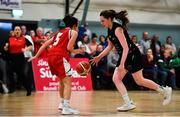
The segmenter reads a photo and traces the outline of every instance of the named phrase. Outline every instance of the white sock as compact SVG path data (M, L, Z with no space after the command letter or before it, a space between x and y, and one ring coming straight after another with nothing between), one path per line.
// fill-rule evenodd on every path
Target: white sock
M70 100L68 100L64 99L64 106L67 107L70 105Z
M130 100L128 94L127 93L122 96L122 97L124 101L126 104L130 103Z
M159 86L156 90L157 91L161 94L164 94L164 87L163 86Z

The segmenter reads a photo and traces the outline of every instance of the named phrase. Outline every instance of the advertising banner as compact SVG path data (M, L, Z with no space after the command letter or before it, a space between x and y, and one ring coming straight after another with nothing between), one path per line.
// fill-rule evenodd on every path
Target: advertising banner
M52 75L48 65L47 59L45 58L41 59L36 59L32 61L33 71L34 75L34 79L36 88L36 91L55 91L59 90L59 78L56 78L58 77ZM86 76L81 76L76 72L75 68L78 63L82 61L89 61L88 59L84 58L71 58L70 61L69 60L72 70L72 91L91 91L92 89L91 73Z
M11 10L14 9L21 9L22 1L23 0L0 0L0 9L7 9Z

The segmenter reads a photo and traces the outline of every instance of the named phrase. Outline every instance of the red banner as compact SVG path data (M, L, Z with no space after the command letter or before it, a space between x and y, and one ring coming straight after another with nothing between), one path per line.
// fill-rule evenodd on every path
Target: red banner
M36 59L32 61L34 76L35 83L36 89L36 91L55 91L59 90L59 79L55 76L52 75L48 65L47 59L45 58L41 59ZM82 61L89 61L88 59L82 58L71 58L70 61L69 60L72 70L72 90L75 91L91 91L92 89L91 73L86 76L81 76L76 72L75 68L78 63Z

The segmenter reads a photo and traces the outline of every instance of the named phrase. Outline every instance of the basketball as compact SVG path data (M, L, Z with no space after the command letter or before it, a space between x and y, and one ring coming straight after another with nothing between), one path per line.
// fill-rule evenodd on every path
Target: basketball
M90 73L91 67L91 66L89 62L83 61L81 62L79 62L76 66L76 70L79 75L84 76L88 75L89 71Z

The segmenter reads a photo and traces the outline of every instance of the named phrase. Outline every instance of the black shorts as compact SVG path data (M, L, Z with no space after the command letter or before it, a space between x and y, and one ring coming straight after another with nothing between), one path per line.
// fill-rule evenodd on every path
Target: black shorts
M142 69L143 69L142 62L142 56L139 50L135 50L133 51L129 51L129 52L126 59L125 64L125 69L127 69L130 73L134 73ZM121 57L120 55L118 62L116 66L117 67L120 65Z

